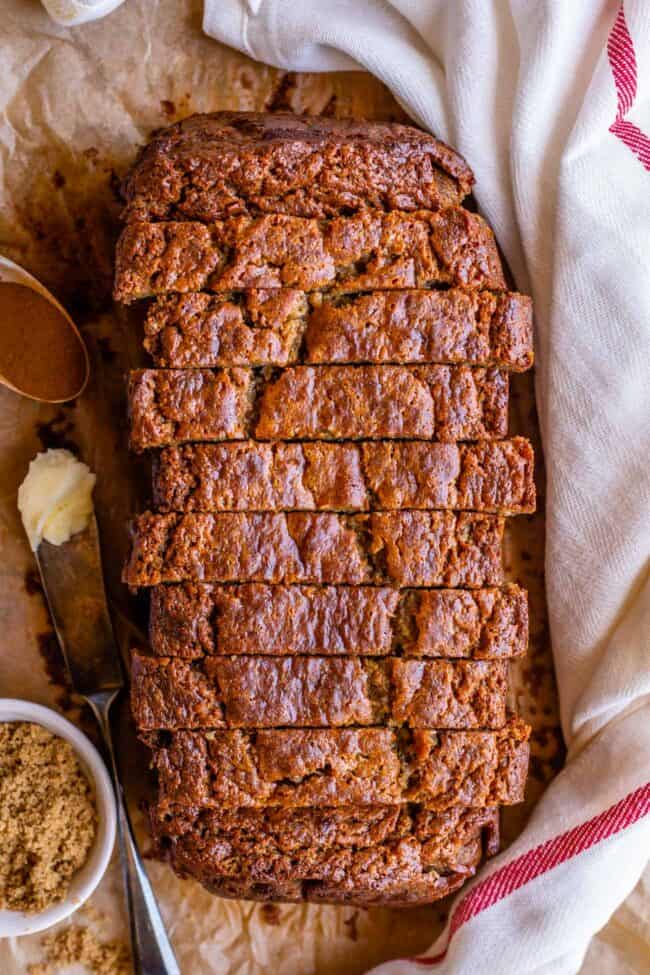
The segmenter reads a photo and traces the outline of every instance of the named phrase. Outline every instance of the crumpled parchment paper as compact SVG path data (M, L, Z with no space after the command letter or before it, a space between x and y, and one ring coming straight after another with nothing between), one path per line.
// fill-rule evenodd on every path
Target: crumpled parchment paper
M142 601L129 596L118 580L127 540L126 518L146 503L147 463L126 455L124 377L126 369L142 361L138 332L139 310L124 312L110 306L112 255L120 207L115 188L149 131L192 112L220 109L284 109L378 118L404 118L401 110L380 83L364 74L290 76L258 64L202 36L200 0L130 0L106 20L67 30L54 24L38 3L4 0L0 31L0 252L27 267L50 287L78 321L89 347L93 368L91 385L79 402L59 408L43 407L0 389L0 695L29 698L61 709L92 735L92 722L69 691L16 507L16 492L33 454L47 446L73 446L98 475L95 500L102 535L107 586L117 631L124 651L146 619ZM263 972L352 975L388 958L426 950L444 921L448 904L406 911L370 910L309 905L257 905L213 898L192 881L179 881L166 866L153 862L148 866L183 972L199 975L259 975ZM513 668L512 702L534 727L530 784L525 805L503 812L504 842L517 833L542 789L561 766L563 756L544 603L543 576L543 514L511 520L506 555L509 574L529 588L532 614L531 650L527 659ZM104 938L127 937L117 863L115 859L86 912L77 914L70 923L89 924ZM147 842L138 811L148 758L122 714L118 741L128 792L144 850ZM0 970L6 975L23 972L42 956L39 936L0 942ZM511 431L537 438L531 376L514 379ZM609 972L607 958L599 956L598 972Z

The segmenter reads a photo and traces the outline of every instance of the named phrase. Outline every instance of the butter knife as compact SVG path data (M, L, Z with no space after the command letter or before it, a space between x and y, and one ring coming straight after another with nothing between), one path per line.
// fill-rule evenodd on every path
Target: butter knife
M118 772L109 719L110 708L124 684L119 654L106 604L97 522L93 515L87 528L59 546L42 540L35 554L42 582L58 641L64 656L74 690L88 702L98 722L109 759L117 803L118 840L130 927L132 958L136 975L181 975L153 892L137 848Z

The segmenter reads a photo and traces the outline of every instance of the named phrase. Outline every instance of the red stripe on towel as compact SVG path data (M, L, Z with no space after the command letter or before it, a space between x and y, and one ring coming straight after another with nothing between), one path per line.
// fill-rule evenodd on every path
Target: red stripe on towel
M617 116L608 130L618 138L635 154L646 170L650 170L650 138L633 123L625 118L632 108L637 92L637 65L634 45L626 21L622 3L607 42L608 57L614 80L617 97Z
M448 928L447 944L444 950L434 957L418 957L410 960L421 965L435 965L445 957L451 939L461 926L482 911L491 906L539 876L635 823L650 812L650 782L603 812L584 823L534 848L501 868L471 889L457 904L452 913Z

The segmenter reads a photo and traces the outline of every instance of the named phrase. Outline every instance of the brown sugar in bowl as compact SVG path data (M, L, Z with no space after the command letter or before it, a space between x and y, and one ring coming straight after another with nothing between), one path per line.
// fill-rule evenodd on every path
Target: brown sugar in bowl
M40 705L16 699L0 699L0 723L25 723L38 725L71 745L92 790L96 814L96 825L94 838L84 862L72 875L63 898L37 912L4 909L0 911L0 937L19 936L44 930L69 916L91 895L104 874L113 849L116 829L116 806L112 784L102 758L86 736L58 713Z

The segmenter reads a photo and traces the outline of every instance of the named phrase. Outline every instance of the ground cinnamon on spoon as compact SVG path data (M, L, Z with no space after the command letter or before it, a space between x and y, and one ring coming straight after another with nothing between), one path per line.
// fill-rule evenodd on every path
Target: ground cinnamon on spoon
M0 347L0 376L21 393L46 401L64 401L77 395L83 386L86 374L86 359L82 343L68 321L55 305L31 288L16 283L0 281L0 328L2 332Z

